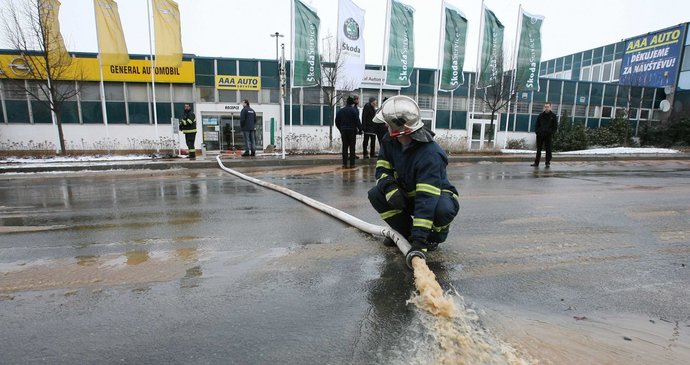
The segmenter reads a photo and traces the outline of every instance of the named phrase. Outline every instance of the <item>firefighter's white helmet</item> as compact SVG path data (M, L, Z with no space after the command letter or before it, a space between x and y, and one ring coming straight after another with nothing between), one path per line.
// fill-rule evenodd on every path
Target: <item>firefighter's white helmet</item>
M386 123L389 127L389 133L390 137L394 138L400 135L410 135L424 126L420 116L420 111L418 105L412 98L402 95L398 95L389 98L383 103L372 121L378 123Z

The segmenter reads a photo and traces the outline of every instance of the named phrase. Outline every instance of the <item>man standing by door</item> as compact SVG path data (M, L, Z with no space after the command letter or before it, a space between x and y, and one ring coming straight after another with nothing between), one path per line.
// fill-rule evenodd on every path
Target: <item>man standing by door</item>
M179 123L179 128L185 136L188 152L188 157L191 161L196 159L195 148L195 141L197 129L196 128L196 122L195 115L191 108L190 104L184 104L184 112L182 117Z
M536 135L537 150L535 160L531 166L538 167L540 162L542 148L546 149L545 167L550 167L550 163L552 156L552 138L557 130L558 124L556 115L551 110L551 102L547 101L544 105L544 110L537 118L535 131Z
M248 99L243 99L243 108L240 114L240 126L243 133L245 144L245 150L242 156L255 156L256 143L255 112L250 106Z

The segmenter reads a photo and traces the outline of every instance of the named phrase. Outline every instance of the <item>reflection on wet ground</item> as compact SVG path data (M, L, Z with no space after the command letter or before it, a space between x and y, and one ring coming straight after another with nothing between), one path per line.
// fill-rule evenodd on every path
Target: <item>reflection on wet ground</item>
M4 328L0 335L0 351L10 363L95 363L107 358L133 363L189 362L203 363L322 363L325 357L336 363L435 363L443 361L435 319L407 302L414 290L414 279L398 250L383 247L380 242L291 199L213 170L198 172L177 171L0 178L0 315ZM451 164L448 174L460 189L461 210L448 240L427 264L458 308L450 330L464 329L469 338L488 344L485 353L496 353L501 363L518 363L522 357L540 363L682 363L689 358L687 349L690 313L688 271L690 260L690 185L690 163L681 161L595 163L555 163L549 172L516 164ZM285 186L375 224L383 224L366 202L366 192L374 183L372 164L347 171L331 166L244 169L243 173Z

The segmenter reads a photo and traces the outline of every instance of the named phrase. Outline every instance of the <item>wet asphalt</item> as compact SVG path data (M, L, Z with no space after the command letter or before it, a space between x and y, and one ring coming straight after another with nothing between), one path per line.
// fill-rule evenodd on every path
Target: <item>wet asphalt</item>
M379 239L360 232L289 197L245 181L217 169L104 172L0 176L0 285L0 364L147 363L196 364L353 364L426 362L434 357L418 356L434 346L419 323L420 311L405 303L414 289L413 277L398 249L384 247ZM685 332L690 322L690 161L568 161L537 169L520 162L452 163L447 172L460 192L460 211L448 240L427 260L443 288L460 292L468 306L490 308L493 304L549 314L566 311L628 313L682 323ZM243 167L240 172L292 189L371 223L384 224L366 201L366 191L374 184L373 164L349 170L332 167Z

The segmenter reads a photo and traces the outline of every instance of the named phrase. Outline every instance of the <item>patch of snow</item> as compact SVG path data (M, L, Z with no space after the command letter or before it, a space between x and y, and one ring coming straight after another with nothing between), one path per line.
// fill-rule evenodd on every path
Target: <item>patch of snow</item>
M677 150L661 148L642 148L620 147L615 148L600 148L583 150L562 152L554 152L554 155L605 155L628 154L675 154L681 152ZM536 154L536 150L526 150L502 149L501 152L505 154Z
M559 152L558 154L566 155L607 154L674 154L680 152L677 150L661 148L642 148L620 147L616 148L601 148L584 150L563 152Z

